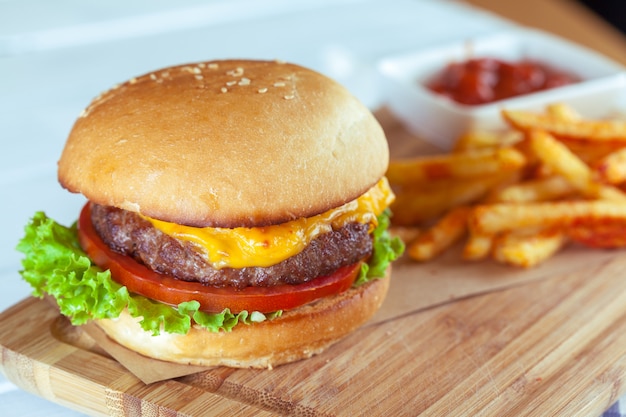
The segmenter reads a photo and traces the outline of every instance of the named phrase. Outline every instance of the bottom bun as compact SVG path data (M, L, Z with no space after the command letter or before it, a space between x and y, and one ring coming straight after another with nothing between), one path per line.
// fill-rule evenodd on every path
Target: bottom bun
M268 368L310 357L321 352L368 321L380 307L386 295L389 285L390 267L386 273L385 278L376 280L334 296L328 297L284 313L279 318L250 325L239 324L230 332L220 332L216 333L194 327L186 335L162 333L156 337L143 330L138 323L139 319L132 318L125 310L117 319L97 320L97 324L111 338L120 344L143 355L157 359L178 363L209 366L225 366L241 368Z

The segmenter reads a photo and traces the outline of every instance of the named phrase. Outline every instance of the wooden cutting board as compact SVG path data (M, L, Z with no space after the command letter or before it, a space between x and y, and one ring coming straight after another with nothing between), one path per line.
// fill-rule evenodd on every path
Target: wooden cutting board
M214 368L199 373L146 385L102 351L86 333L69 325L46 300L27 299L0 315L1 368L8 378L26 390L63 405L93 415L134 416L262 415L351 416L357 415L414 416L597 416L626 391L626 252L603 253L592 262L579 262L576 267L555 269L559 272L516 286L373 321L317 357L269 370ZM394 154L433 151L428 146L414 140L384 113L378 114L387 129ZM444 261L427 268L406 262L399 266L391 280L397 294L412 284L412 279L427 270L434 280L447 267ZM481 274L481 267L472 267L467 274ZM567 262L568 257L556 257L555 262ZM458 280L469 278L460 272Z
M94 415L133 416L261 415L352 416L357 415L470 416L597 416L625 392L626 367L626 255L617 257L585 270L463 300L364 327L323 354L304 361L267 370L240 370L217 368L181 378L145 385L119 364L98 350L89 337L70 325L45 300L27 299L0 315L0 342L3 371L8 378L24 389L55 402Z

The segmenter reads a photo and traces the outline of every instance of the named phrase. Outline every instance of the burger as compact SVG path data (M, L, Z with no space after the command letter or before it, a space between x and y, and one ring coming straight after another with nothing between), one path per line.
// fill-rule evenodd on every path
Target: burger
M378 310L388 290L390 264L403 250L402 243L388 236L389 206L394 197L385 178L389 155L383 130L369 110L339 84L317 72L280 61L222 60L169 67L131 79L96 97L75 121L58 163L58 180L66 190L84 195L87 200L74 225L66 228L39 211L33 216L17 249L24 253L22 276L32 286L34 296L49 296L75 326L94 321L111 339L140 354L162 360L195 365L269 368L315 355L362 325Z

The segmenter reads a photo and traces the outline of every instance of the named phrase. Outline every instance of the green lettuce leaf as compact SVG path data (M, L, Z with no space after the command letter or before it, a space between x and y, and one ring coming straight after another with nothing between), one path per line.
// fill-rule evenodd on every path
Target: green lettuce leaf
M75 224L70 227L63 226L48 217L42 212L37 212L25 228L25 235L17 245L17 250L24 254L21 275L33 288L33 296L42 297L47 294L55 298L62 314L68 317L73 325L80 325L95 319L117 318L125 307L133 317L142 317L140 324L143 329L154 334L162 332L186 334L192 325L192 319L200 326L212 331L230 331L239 321L248 324L271 318L279 313L267 316L257 312L250 314L245 311L235 315L227 309L218 314L211 314L199 311L199 303L195 301L181 303L176 309L136 294L130 294L124 286L118 284L112 279L108 270L104 271L93 264L80 247Z
M372 234L373 240L373 252L367 264L363 264L354 285L358 286L375 279L384 278L386 270L390 263L401 256L404 252L405 246L401 239L397 237L392 238L388 230L390 223L391 210L387 209L378 216L378 225Z

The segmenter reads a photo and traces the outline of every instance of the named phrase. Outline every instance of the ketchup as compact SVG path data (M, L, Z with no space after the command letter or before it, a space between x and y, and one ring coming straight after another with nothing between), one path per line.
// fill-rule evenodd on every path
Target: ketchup
M516 62L508 62L490 58L476 58L462 62L449 64L439 73L425 84L427 88L434 92L448 97L458 103L468 105L477 105L489 103L508 98L579 82L581 78L573 74L554 68L541 62L530 60L523 60Z

